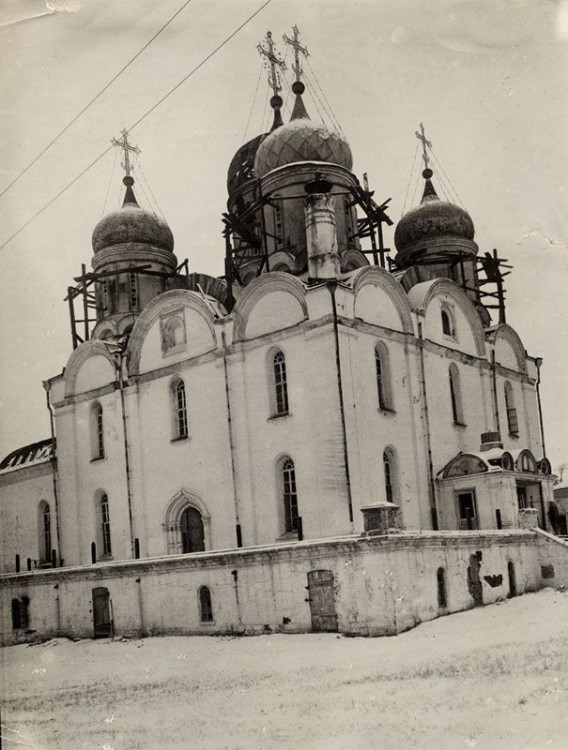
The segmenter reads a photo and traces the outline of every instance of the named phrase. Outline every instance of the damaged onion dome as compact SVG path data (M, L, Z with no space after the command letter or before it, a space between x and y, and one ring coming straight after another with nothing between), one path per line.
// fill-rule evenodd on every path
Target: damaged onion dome
M95 253L105 248L126 243L132 243L148 245L154 248L172 252L174 248L174 239L170 228L164 220L152 213L141 208L137 202L132 187L134 181L132 177L126 176L123 181L127 188L122 208L107 215L96 225L92 235L92 246Z

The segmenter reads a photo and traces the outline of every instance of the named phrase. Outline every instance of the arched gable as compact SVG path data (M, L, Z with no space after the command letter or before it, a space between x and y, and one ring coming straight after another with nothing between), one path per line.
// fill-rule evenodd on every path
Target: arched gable
M189 290L172 290L157 297L148 304L140 315L131 332L128 348L128 369L130 376L153 370L178 361L203 354L216 348L217 342L213 312L200 295ZM175 319L184 333L169 345L164 340L171 322Z
M354 315L364 321L396 330L412 333L413 329L410 306L404 290L389 272L377 266L368 266L358 270L353 274L354 280L353 288L355 297L354 306Z
M454 320L458 329L456 343L452 348L463 350L467 350L467 345L460 335L460 318L467 327L472 341L473 353L480 357L486 357L485 333L479 316L472 302L461 288L451 280L442 278L420 283L414 286L408 291L408 300L412 309L416 311L423 311L426 317L426 336L432 340L447 346L449 342L443 339L441 313L444 304L452 306Z
M92 340L83 344L74 350L69 359L64 373L66 397L81 393L85 393L108 385L114 382L116 378L116 366L108 347L101 340Z
M235 342L291 327L307 319L308 315L304 285L290 274L275 271L260 277L249 284L240 296L233 310L234 322L233 338Z
M522 373L526 373L527 369L526 362L527 354L523 344L517 332L510 326L506 324L501 324L487 331L487 340L494 344L496 362L506 368Z

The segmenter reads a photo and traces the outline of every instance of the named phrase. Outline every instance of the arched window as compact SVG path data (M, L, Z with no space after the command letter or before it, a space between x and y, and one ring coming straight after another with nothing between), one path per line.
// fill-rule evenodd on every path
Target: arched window
M396 502L395 489L395 463L393 455L388 449L383 452L383 465L384 475L385 495L387 502L394 503Z
M100 536L101 547L103 556L110 556L112 553L109 503L107 494L103 493L100 498L99 503L99 514Z
M284 508L285 532L295 532L298 528L298 500L296 483L295 466L291 458L287 457L280 462L282 497Z
M438 604L439 608L443 609L447 608L447 595L446 578L445 569L441 566L437 571L437 588Z
M284 415L289 413L289 408L287 386L287 378L285 357L283 351L279 350L274 353L272 358L272 362L274 385L274 415Z
M455 424L463 425L464 421L461 392L459 373L457 366L453 363L449 366L449 377L450 395L453 420Z
M512 385L509 381L506 381L504 387L505 402L507 418L508 430L510 435L517 436L519 432L519 428L517 415L517 411L515 407L514 397Z
M201 622L213 622L213 614L211 596L209 588L206 586L201 586L199 590L200 616Z
M393 409L393 404L390 375L390 368L388 350L384 343L380 342L375 345L375 368L379 408L383 410L389 411Z
M446 335L451 337L455 337L455 330L452 313L446 308L442 308L441 312L442 332Z
M92 460L97 460L105 457L104 434L104 427L103 408L99 402L93 404L91 411L91 434L92 456Z
M203 551L205 550L203 519L200 512L196 508L189 506L184 509L181 515L180 522L182 549L182 554Z
M50 507L48 503L42 500L39 507L38 531L39 541L39 559L41 563L49 562L51 560L52 550L51 525L51 520Z
M186 393L184 381L180 378L175 378L170 385L171 402L172 412L172 431L174 440L181 439L188 437L188 421L187 414Z

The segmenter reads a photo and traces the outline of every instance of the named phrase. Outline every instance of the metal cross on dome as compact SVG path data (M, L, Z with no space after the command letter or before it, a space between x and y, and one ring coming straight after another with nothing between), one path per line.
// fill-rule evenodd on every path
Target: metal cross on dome
M432 143L427 139L425 135L425 131L423 123L420 123L420 131L422 132L415 131L416 137L421 141L422 145L423 153L422 157L425 165L425 169L429 169L429 159L427 151L427 147L432 149Z
M264 58L264 62L268 69L268 81L272 90L275 97L282 89L279 76L278 68L282 71L286 70L286 66L283 60L274 52L274 43L272 37L272 33L268 30L266 37L266 41L267 49L264 48L260 42L257 46L260 55Z
M121 132L123 137L119 140L112 137L111 141L112 145L124 149L124 161L121 165L125 171L126 176L130 176L133 168L130 163L129 153L132 152L136 154L142 153L137 146L130 145L128 141L128 131L124 128Z
M292 30L293 32L293 39L289 38L285 33L283 36L283 41L294 49L294 57L295 61L292 67L292 69L296 75L296 81L300 81L303 71L300 64L299 57L300 52L307 58L309 55L307 48L299 44L299 35L300 33L297 25L294 25Z

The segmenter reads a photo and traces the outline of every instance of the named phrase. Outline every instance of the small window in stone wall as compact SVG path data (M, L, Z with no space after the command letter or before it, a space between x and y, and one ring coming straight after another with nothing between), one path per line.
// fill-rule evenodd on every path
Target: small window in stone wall
M160 319L160 325L162 352L165 355L172 351L176 351L185 346L187 341L185 323L185 317L182 310L181 310Z
M438 606L441 610L447 608L447 598L446 575L444 567L440 567L437 572L437 586Z
M209 588L206 586L202 586L199 591L200 611L200 616L201 622L213 622L213 614L211 596Z

